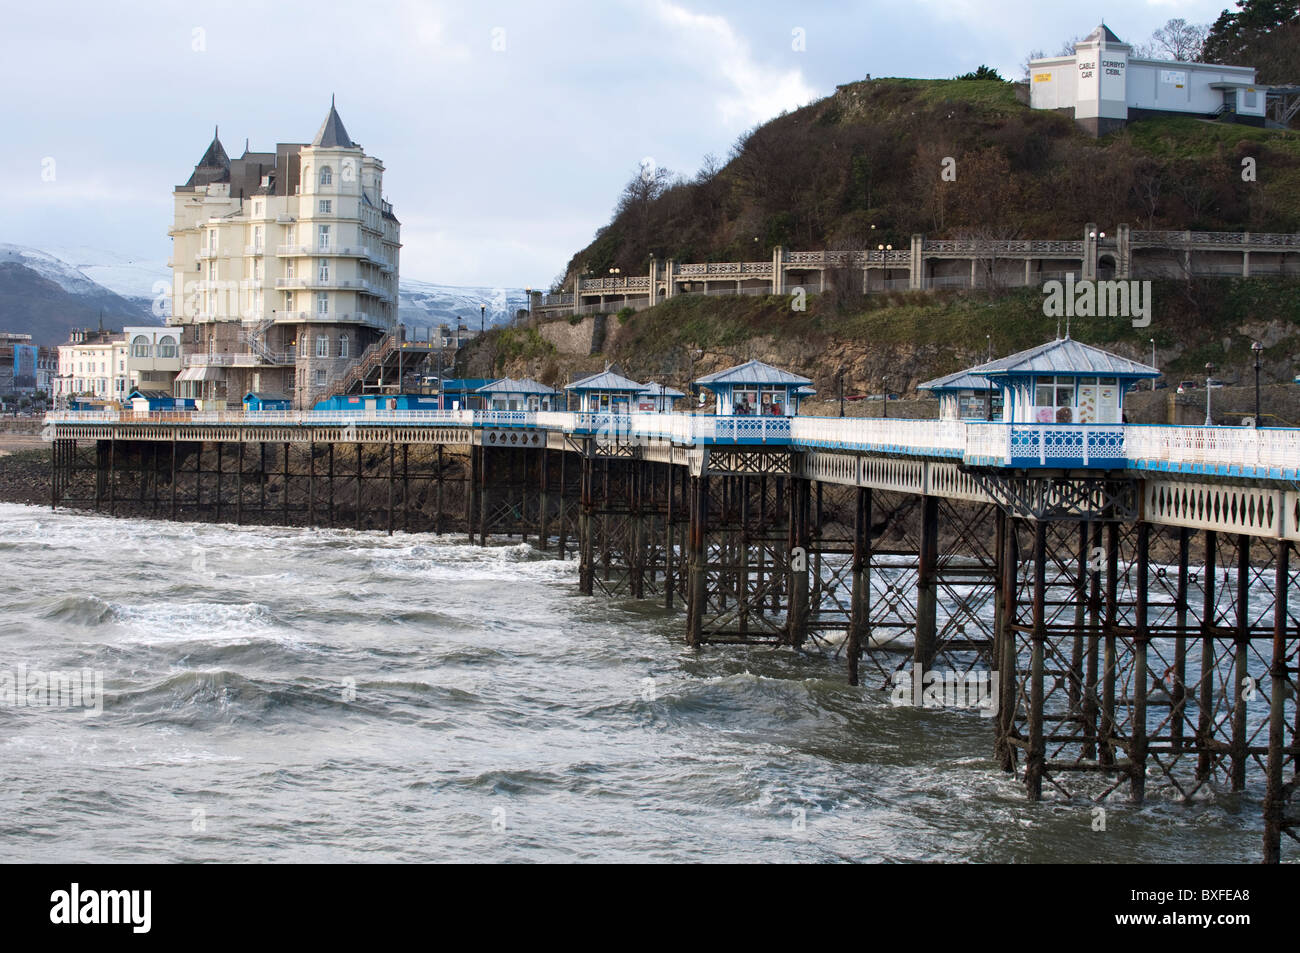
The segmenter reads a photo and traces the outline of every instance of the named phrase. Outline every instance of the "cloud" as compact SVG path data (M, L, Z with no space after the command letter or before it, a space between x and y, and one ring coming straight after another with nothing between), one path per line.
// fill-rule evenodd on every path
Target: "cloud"
M654 9L661 21L680 33L700 62L707 64L729 85L731 92L721 92L716 103L722 122L729 125L750 125L770 118L782 111L797 108L816 98L816 92L805 80L800 69L776 69L760 65L753 57L747 45L724 17L694 13L667 0L655 0Z

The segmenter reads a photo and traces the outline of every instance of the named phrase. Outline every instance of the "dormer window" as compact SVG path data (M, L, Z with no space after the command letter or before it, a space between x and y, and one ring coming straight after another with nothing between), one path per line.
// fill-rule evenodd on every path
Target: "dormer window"
M328 166L322 166L320 172L320 177L319 181L321 186L327 186L332 184L332 169Z

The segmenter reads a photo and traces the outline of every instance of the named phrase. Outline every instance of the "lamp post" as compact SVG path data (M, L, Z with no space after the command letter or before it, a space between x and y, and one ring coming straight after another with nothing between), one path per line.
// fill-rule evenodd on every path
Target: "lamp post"
M1252 349L1254 357L1255 391L1255 428L1261 427L1261 398L1260 383L1261 357L1263 346L1258 340L1252 343Z
M838 375L839 407L839 417L843 418L845 415L845 406L843 380L843 370L841 369Z
M1157 370L1158 370L1156 359L1156 347L1154 338L1150 338L1149 340L1152 350L1152 367ZM1156 379L1152 379L1151 384L1152 391L1154 391L1156 387Z
M889 383L889 379L887 376L882 378L883 397L882 406L882 417L887 419L888 415Z
M986 334L986 362L991 362L991 334Z
M481 335L485 333L485 305L481 305L481 332L480 330Z
M1211 383L1214 370L1214 364L1208 362L1205 366L1206 374L1206 413L1205 426L1212 426L1211 401Z

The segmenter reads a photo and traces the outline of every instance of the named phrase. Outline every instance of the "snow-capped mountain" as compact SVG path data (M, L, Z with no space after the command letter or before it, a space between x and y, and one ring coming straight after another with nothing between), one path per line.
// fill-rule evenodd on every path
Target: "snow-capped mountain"
M105 249L83 245L61 246L48 246L40 252L24 249L31 253L55 259L76 269L79 273L107 289L125 298L146 298L152 301L160 292L164 292L171 287L171 274L164 263L144 256L133 257ZM15 248L19 246L1 246Z
M105 308L105 317L120 325L124 318L139 324L162 323L153 313L161 291L170 287L171 273L163 262L143 257L134 257L91 246L52 246L45 251L18 245L0 244L0 264L8 262L18 265L53 283L68 295L84 298L86 307ZM412 331L442 325L454 327L458 321L475 330L479 328L483 306L489 327L509 322L519 309L527 308L527 296L521 288L451 286L402 277L399 292L399 317ZM0 310L2 330L26 330L15 325L28 323L15 311L17 306ZM34 289L26 288L23 293L30 296ZM85 324L83 319L69 327Z
M162 321L153 314L152 299L125 297L96 282L81 270L63 259L45 252L21 246L0 244L0 330L31 334L36 344L52 345L64 342L73 327L97 327L101 319L105 326L119 328L125 325L156 325Z
M411 327L426 327L442 325L455 327L458 321L471 330L478 330L482 317L480 307L486 307L485 315L488 326L500 325L509 322L519 310L528 308L527 294L521 288L498 288L450 286L404 278L400 279L399 300L399 315L402 322Z

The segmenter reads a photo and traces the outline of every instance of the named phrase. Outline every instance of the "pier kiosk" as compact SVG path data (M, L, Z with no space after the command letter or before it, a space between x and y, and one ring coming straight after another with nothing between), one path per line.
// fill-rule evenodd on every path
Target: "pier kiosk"
M681 391L660 383L647 383L638 396L637 404L635 409L641 412L672 413L675 400L682 399L686 395Z
M243 399L243 408L246 413L268 411L287 411L292 409L292 401L287 395L268 393L248 392Z
M549 411L555 409L555 400L559 392L532 379L517 379L503 378L479 388L476 392L485 399L485 408L493 410L522 411Z
M579 397L579 412L626 414L638 408L639 401L647 386L608 370L599 373L567 385L566 389Z
M987 380L996 390L994 401L1001 397L1002 411L992 419L1015 423L1118 424L1123 422L1123 398L1138 380L1159 378L1160 372L1152 367L1074 340L1067 336L1045 344L921 385L940 394L941 404L947 394L957 401L957 412L960 417L960 393L966 386L957 386L969 377L972 393L977 379Z
M929 391L939 399L939 419L989 421L1002 419L1002 400L1000 391L986 378L967 369L919 384L918 391Z
M712 392L716 395L715 413L719 416L795 416L805 390L813 382L809 379L752 359L743 364L699 378L695 384Z

